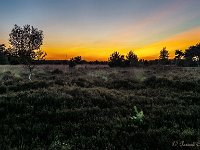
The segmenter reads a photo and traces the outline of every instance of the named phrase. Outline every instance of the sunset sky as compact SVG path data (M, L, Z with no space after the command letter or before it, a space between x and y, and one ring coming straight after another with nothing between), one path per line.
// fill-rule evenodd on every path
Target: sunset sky
M37 28L44 31L44 41L42 49L47 52L47 59L68 59L75 56L80 55L87 60L107 60L108 56L114 51L118 51L122 54L126 54L129 50L133 50L137 54L139 58L149 59L153 59L157 58L161 49L166 46L169 51L172 58L173 54L176 49L181 49L183 50L189 46L200 42L200 0L0 0L0 43L8 45L9 34L15 23L20 26L27 24L32 25Z

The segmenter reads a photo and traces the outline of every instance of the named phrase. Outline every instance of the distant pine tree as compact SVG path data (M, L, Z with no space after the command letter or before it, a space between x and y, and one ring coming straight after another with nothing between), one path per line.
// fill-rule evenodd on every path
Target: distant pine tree
M127 55L126 56L126 66L137 66L138 64L138 58L136 54L132 51L129 51Z
M124 60L124 56L122 54L122 56L118 53L120 52L115 52L117 51L113 52L110 56L108 60L108 65L111 67L119 67L123 65Z
M160 54L159 59L161 64L168 64L169 60L169 53L167 49L166 48L165 46L160 52Z

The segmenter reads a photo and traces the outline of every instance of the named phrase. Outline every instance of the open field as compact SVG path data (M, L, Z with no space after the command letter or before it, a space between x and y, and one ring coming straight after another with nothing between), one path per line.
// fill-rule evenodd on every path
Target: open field
M173 145L175 149L183 144L199 142L189 147L181 147L188 149L198 149L200 144L200 68L186 68L160 67L158 66L146 68L110 68L106 66L79 66L75 69L69 69L68 66L60 65L45 65L43 66L37 66L33 72L32 82L28 80L28 70L22 66L0 66L0 149L38 149L100 149L127 149L142 150L140 149L164 150L172 149ZM134 106L143 111L145 115L141 122L132 119Z

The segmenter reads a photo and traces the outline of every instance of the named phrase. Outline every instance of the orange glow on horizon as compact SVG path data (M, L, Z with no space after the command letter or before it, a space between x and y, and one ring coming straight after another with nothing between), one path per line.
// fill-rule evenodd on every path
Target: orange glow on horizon
M140 59L154 59L158 58L160 50L164 47L166 47L170 54L170 58L174 58L174 51L177 49L185 50L187 48L192 45L194 45L200 42L200 27L198 27L181 33L160 41L146 45L142 47L138 47L136 48L130 44L125 44L118 42L108 42L91 43L77 42L77 46L75 43L69 43L64 45L58 44L54 44L56 45L60 45L56 47L52 45L48 46L47 44L44 44L43 49L48 54L46 58L48 60L54 60L52 59L61 60L65 60L75 56L82 56L83 59L91 61L99 60L103 61L107 61L109 56L112 52L117 51L121 54L125 55L128 51L132 50L137 54Z
M137 43L133 44L129 42L122 42L119 40L112 40L111 38L111 41L108 40L96 42L81 41L73 42L73 40L65 43L64 40L55 42L52 41L54 40L49 40L48 37L44 39L44 45L40 48L43 50L47 53L46 60L67 60L73 57L78 56L82 56L82 59L84 59L88 61L93 61L97 60L102 61L107 61L109 57L114 51L118 51L121 55L126 55L128 51L132 50L138 55L139 59L145 59L149 60L156 59L159 57L159 53L162 48L166 47L170 54L170 58L174 58L174 51L177 49L183 50L183 51L188 48L188 47L196 44L200 42L200 27L197 27L172 36L162 40L155 42L149 43L151 44L142 45L139 43L140 46L136 47ZM2 39L0 39L0 43L5 44L8 48L9 46L9 42Z

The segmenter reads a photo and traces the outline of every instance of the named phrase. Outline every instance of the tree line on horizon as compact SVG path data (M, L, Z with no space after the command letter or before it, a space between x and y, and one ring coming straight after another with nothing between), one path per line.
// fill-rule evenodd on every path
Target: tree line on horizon
M0 64L24 64L28 66L30 73L34 63L35 64L46 64L50 63L58 64L61 62L64 64L68 64L72 68L79 64L107 64L111 67L123 67L140 66L159 65L157 64L164 65L190 66L198 66L199 68L200 62L200 42L195 45L191 46L184 51L180 50L175 50L175 55L174 59L169 59L169 52L165 46L160 52L159 58L154 60L149 60L139 59L138 57L132 50L128 52L126 56L119 53L119 52L115 51L111 54L107 61L89 61L83 60L81 56L74 57L69 60L62 60L64 61L54 60L52 61L43 59L48 54L40 49L43 42L43 31L33 27L34 26L26 25L21 27L15 24L9 35L9 42L11 46L8 49L4 44L0 44Z
M161 65L173 65L185 67L195 67L195 66L199 67L200 65L200 43L196 43L198 44L188 47L185 51L179 50L175 50L175 56L173 59L169 59L169 52L166 47L163 47L163 48L160 52L159 58L154 60L150 60L138 59L137 55L132 51L129 51L125 57L118 52L116 51L111 54L109 59L108 60L108 65L111 67L125 67L134 66L138 66Z

